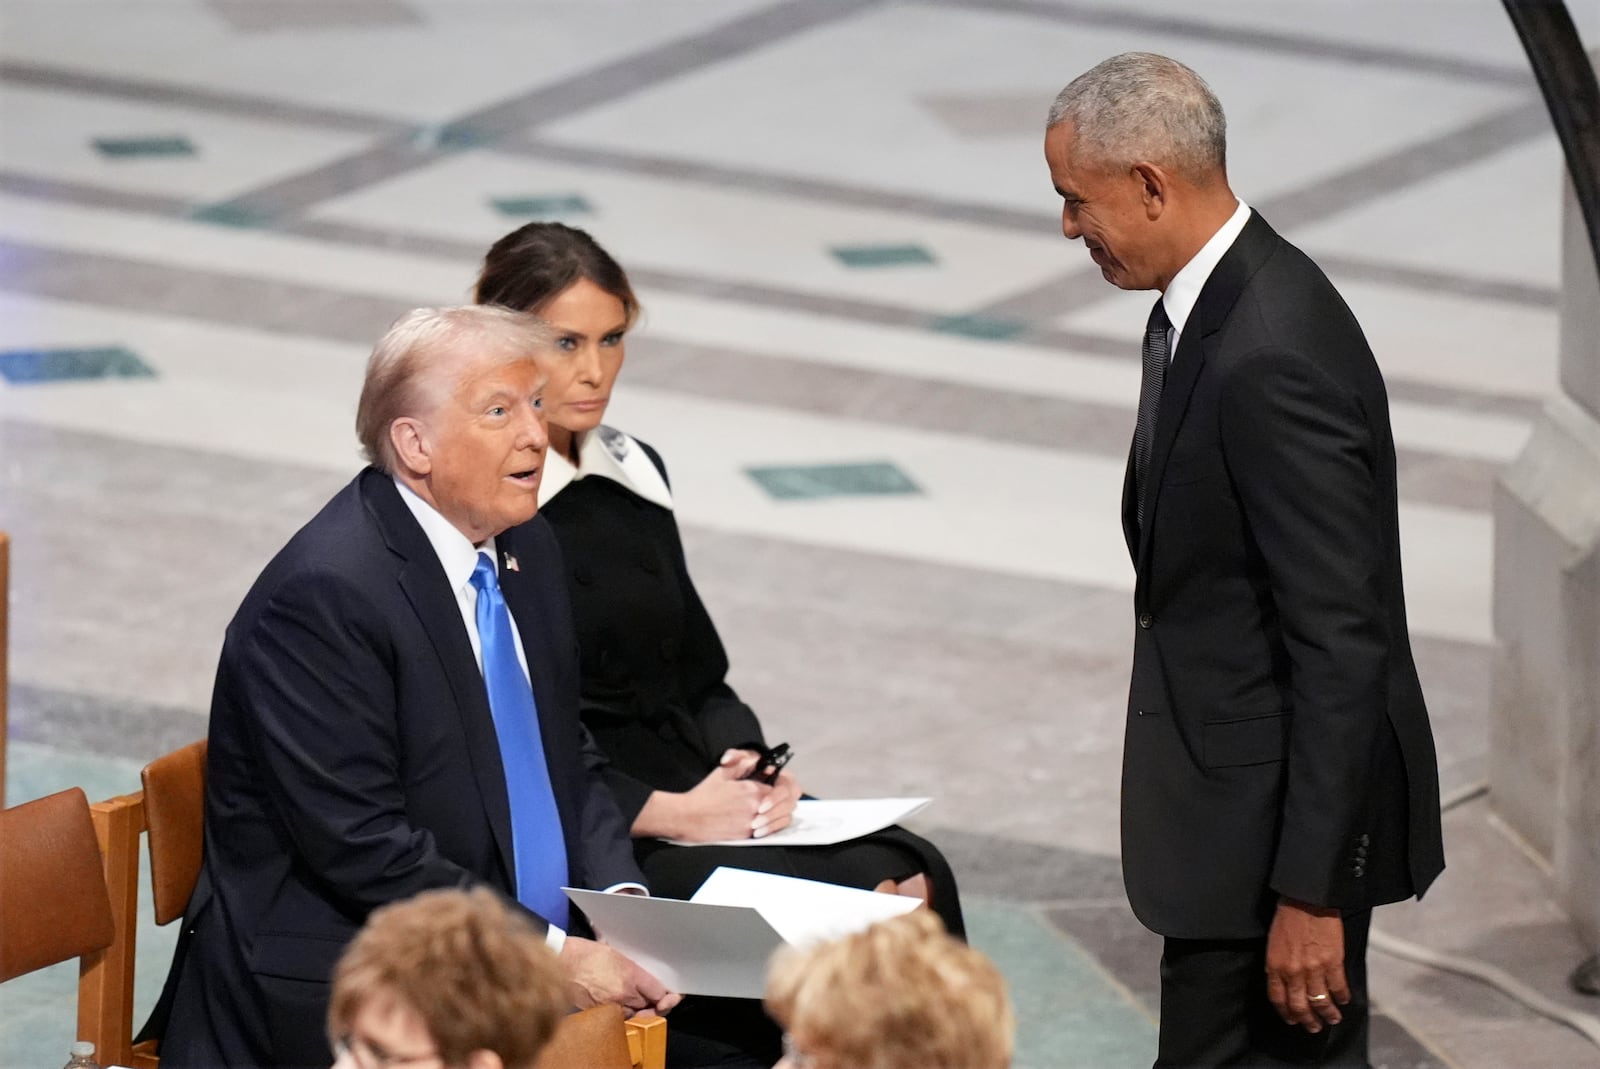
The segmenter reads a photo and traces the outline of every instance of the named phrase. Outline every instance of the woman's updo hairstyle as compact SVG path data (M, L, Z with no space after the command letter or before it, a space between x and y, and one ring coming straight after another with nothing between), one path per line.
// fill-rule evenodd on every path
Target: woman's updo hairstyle
M476 287L475 299L478 304L494 304L538 315L544 305L578 281L585 279L621 301L630 327L637 317L639 305L624 270L586 231L557 222L534 222L523 226L495 242L486 255Z

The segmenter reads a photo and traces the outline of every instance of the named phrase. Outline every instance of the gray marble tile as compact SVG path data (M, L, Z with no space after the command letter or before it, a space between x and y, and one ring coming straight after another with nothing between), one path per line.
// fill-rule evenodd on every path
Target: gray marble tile
M437 302L439 295L423 293L414 301L334 291L320 287L194 268L154 264L103 253L92 253L0 240L0 257L9 267L0 279L3 290L143 312L163 312L189 319L371 345L397 316L415 306Z
M206 0L206 6L225 21L235 31L249 33L290 31L309 32L331 29L373 28L420 25L423 21L419 13L399 0Z
M784 174L751 167L737 168L715 163L558 141L537 132L516 134L497 144L497 150L536 159L575 164L623 174L683 180L741 191L774 194L799 200L956 222L971 223L994 229L1033 234L1052 232L1059 224L1058 216L1046 204L1038 211L1022 210L974 201L952 200L907 190L884 190L810 176Z
M194 711L206 709L223 629L258 571L286 539L346 480L340 476L48 428L5 420L0 430L0 525L12 535L11 670L14 683L53 693L130 701L134 704Z
M0 83L53 91L111 97L121 101L172 106L219 115L370 134L400 133L409 128L405 124L386 117L256 97L248 94L162 83L12 58L0 63ZM341 13L352 18L384 8L403 9L398 0L371 0L365 3L277 3L260 0L207 0L234 24L252 18L265 23L275 18L338 18Z
M165 754L206 735L207 715L205 709L185 709L143 704L125 699L55 690L15 682L11 688L8 731L11 742L36 743L69 752L146 760Z
M1120 862L1114 857L1015 841L997 836L976 835L947 827L934 826L924 830L928 837L939 845L955 871L963 894L986 896L1012 902L1043 903L1054 909L1064 902L1083 903L1085 909L1103 909L1108 901L1127 911L1123 896Z
M392 139L332 162L240 194L227 203L269 221L297 217L319 203L407 173L459 148L488 145L513 133L643 91L657 84L768 46L776 42L850 15L881 0L786 0L690 37L661 44L460 116L447 123L438 144L424 148L409 138Z
M1042 136L1049 104L1061 86L1042 86L1036 91L1003 93L930 95L920 98L918 103L948 130L964 140L978 142L990 139L1034 135Z
M1229 45L1246 51L1337 62L1355 67L1373 66L1480 84L1531 85L1531 75L1527 70L1436 54L1421 48L1392 46L1380 47L1310 34L1288 33L1259 28L1242 21L1225 21L1219 8L1196 8L1193 15L1178 16L1128 3L1097 3L1080 0L922 0L931 4L1014 14L1086 27L1097 27Z

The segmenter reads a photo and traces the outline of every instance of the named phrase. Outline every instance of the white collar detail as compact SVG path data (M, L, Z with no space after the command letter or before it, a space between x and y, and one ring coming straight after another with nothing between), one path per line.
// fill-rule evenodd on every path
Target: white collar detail
M541 508L570 483L591 476L605 477L620 484L641 498L668 510L673 508L671 494L663 477L640 444L623 432L602 425L594 430L576 435L578 460L576 467L564 456L553 450L547 451L539 495Z
M1249 220L1251 208L1239 199L1235 212L1174 277L1163 294L1162 301L1170 322L1178 333L1182 333L1206 283L1220 261L1235 242Z

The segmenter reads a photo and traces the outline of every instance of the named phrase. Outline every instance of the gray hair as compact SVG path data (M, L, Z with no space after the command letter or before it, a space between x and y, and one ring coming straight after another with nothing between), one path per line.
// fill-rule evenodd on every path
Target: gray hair
M393 474L397 458L388 432L397 418L427 414L440 403L440 377L435 373L439 356L450 353L500 359L509 363L556 349L556 333L546 322L530 314L496 306L474 305L457 307L412 309L394 322L373 349L368 361L356 417L356 430L366 459L381 471Z
M1072 81L1059 93L1049 112L1046 129L1072 122L1078 152L1114 167L1146 162L1164 165L1202 186L1226 170L1226 120L1219 100L1199 74L1175 60L1152 53L1130 52L1107 59Z

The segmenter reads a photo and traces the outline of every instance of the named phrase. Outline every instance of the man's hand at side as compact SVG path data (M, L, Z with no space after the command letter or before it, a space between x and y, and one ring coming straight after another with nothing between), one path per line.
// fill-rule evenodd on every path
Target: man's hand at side
M1344 931L1340 911L1281 898L1268 937L1266 960L1267 995L1277 1013L1286 1023L1302 1027L1311 1033L1319 1033L1324 1026L1337 1024L1343 1019L1339 1009L1351 1000L1344 969Z
M563 944L560 957L574 1005L581 1009L604 1003L617 1003L632 1014L644 1012L665 1014L681 1000L681 994L669 990L655 977L609 946L595 941L568 935Z

